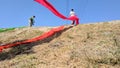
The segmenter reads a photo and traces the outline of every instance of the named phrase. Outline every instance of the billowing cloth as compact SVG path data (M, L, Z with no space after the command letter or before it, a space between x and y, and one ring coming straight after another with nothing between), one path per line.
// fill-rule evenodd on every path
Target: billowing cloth
M58 32L62 31L64 28L64 26L59 26L61 27L54 28L47 32L43 34L42 35L35 38L29 39L24 41L13 43L2 45L0 47L0 51L1 53L3 49L9 48L15 46L22 45L20 44L25 44L38 41L45 39L52 36L53 35Z
M66 17L57 11L47 0L34 0L37 2L41 4L47 8L53 13L57 16L63 19L70 20L75 20L77 25L78 23L79 25L79 18L76 16L71 16L73 17L69 16L71 17Z

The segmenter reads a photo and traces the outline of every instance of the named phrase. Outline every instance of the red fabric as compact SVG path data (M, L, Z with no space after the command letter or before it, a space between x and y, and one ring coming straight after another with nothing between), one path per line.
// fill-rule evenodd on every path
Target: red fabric
M70 16L69 19L71 20L75 20L77 26L79 23L79 18L78 18L75 16Z
M47 0L34 0L37 2L41 4L47 8L53 13L57 16L63 19L70 20L75 20L77 25L78 23L79 25L79 18L77 16L67 17L66 17L57 11Z
M0 46L0 52L2 52L2 50L8 48L22 44L30 43L33 42L37 41L42 40L51 36L60 31L64 29L64 26L59 26L61 27L54 28L47 32L43 34L42 35L35 38L30 39L20 42L13 43L9 44L7 44Z

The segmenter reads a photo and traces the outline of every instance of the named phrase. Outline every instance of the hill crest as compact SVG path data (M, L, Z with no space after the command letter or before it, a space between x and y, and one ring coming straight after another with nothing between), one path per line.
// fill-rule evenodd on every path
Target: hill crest
M13 68L17 67L28 68L57 68L55 67L62 68L81 68L79 67L86 68L95 68L93 67L100 68L109 68L107 67L114 68L118 68L120 65L120 21L111 21L109 22L102 22L95 24L80 24L80 25L69 28L68 27L70 26L66 26L67 29L59 33L58 33L51 37L44 40L40 41L34 43L26 44L8 49L6 51L5 49L3 53L0 53L0 67L3 68ZM52 28L45 28L46 30L39 28L40 29L33 27L35 28L30 28L14 29L16 30L0 33L0 41L2 44L14 42L17 40L23 40L35 37L51 29Z

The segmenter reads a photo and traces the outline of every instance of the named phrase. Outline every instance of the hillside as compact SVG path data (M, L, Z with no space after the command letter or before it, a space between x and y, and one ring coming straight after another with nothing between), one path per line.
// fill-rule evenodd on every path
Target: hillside
M120 66L120 21L112 21L108 22L99 22L95 24L81 24L77 26L72 27L70 26L66 26L66 28L62 31L58 33L53 36L48 38L41 41L36 42L22 45L3 50L2 54L1 52L0 55L0 68L119 68ZM40 35L45 32L49 31L49 30L54 27L43 27L37 28L39 27L35 27L31 28L20 28L13 30L0 33L0 42L1 46L3 44L12 43L17 41L21 41L35 37L36 37Z

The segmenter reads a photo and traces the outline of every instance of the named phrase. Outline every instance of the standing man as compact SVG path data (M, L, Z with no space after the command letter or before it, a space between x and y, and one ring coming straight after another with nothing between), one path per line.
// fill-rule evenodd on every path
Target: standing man
M70 17L75 16L75 14L74 9L71 9L70 13ZM72 22L72 25L74 25L75 21L74 19Z
M70 15L69 19L72 20L72 25L74 25L74 24L77 25L79 24L79 19L76 15L73 8L72 10L71 8ZM77 24L75 24L75 23L76 23Z
M35 22L34 17L35 19L35 16L31 16L33 17L29 18L29 27L32 27L33 26Z

